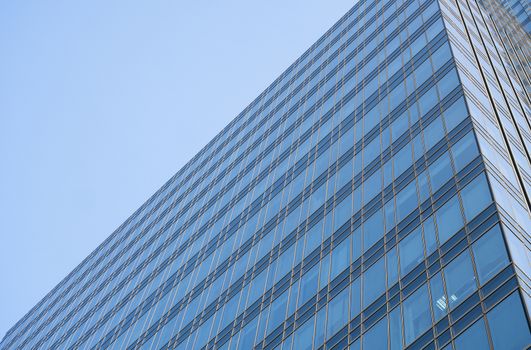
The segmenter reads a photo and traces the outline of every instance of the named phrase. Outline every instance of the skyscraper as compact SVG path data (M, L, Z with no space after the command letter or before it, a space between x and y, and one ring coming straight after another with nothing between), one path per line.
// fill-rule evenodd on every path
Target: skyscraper
M5 335L0 349L361 349L523 349L530 345L531 276L530 201L531 194L530 59L529 3L517 0L360 0L356 5Z

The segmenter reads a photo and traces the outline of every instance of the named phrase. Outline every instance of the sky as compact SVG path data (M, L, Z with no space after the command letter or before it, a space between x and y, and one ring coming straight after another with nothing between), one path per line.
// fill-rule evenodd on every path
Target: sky
M147 1L123 0L60 1L22 0L0 2L0 319L0 337L59 282L263 90L352 6L355 1L283 0L254 1L244 0Z

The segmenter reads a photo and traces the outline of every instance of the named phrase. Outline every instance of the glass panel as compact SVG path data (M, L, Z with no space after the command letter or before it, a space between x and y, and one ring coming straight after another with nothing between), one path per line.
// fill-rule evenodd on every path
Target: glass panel
M403 312L405 336L406 345L408 345L420 335L428 328L431 326L431 321L430 310L427 286L424 285L406 299L403 304Z
M461 170L474 159L479 155L479 152L476 144L475 137L471 131L455 144L451 147L455 166L457 171Z
M351 300L350 309L350 317L352 318L356 316L360 313L361 309L361 297L360 278L358 278L351 284L350 289L351 290L350 295Z
M430 285L431 293L433 301L433 306L432 304L435 320L436 322L442 317L447 314L447 299L444 292L443 282L441 273L439 271L430 281Z
M399 247L400 265L401 276L404 276L423 260L423 244L421 232L421 227L419 226L411 233L407 236L399 243Z
M445 277L450 307L457 305L461 302L476 289L476 283L472 264L468 250L466 250L444 268Z
M514 293L493 309L487 315L487 317L491 333L492 340L495 350L517 350L526 349L531 343L531 336L529 328L518 292Z
M503 239L501 230L498 224L471 246L474 254L479 280L481 284L483 284L509 263L507 253Z
M390 350L397 350L402 349L402 322L400 318L400 307L396 307L389 315L390 343Z
M461 213L457 196L455 196L437 210L436 214L439 236L439 240L441 245L445 242L459 230L463 225L463 221Z
M369 305L379 296L384 292L385 288L385 281L386 277L384 265L384 259L382 258L368 269L363 275L363 306L365 307Z
M492 200L487 182L486 175L482 174L483 175L478 176L461 191L465 215L466 219L469 221L472 219L488 206Z
M379 321L379 322L366 332L363 336L363 349L387 349L387 317L385 317Z
M309 320L302 325L294 334L294 344L293 348L296 349L306 350L312 348L313 328L315 316Z
M327 331L327 337L329 337L336 333L343 326L348 322L348 318L349 314L348 312L349 296L349 290L350 289L346 288L338 295L331 300L328 306Z
M483 319L480 319L464 332L456 338L455 343L455 350L467 350L471 349L478 350L489 350L488 340Z

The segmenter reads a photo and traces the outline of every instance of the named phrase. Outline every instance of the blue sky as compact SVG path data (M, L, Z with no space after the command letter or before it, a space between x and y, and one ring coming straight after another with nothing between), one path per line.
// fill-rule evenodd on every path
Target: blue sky
M119 0L111 1L3 1L0 6L0 294L0 337L154 192L197 152L353 5L355 1L281 0L256 1L242 0L208 1Z

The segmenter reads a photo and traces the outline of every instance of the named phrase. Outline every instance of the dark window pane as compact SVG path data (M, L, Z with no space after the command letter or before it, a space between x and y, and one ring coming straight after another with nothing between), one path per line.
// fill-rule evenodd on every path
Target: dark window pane
M423 284L423 286L406 299L403 304L403 313L406 345L408 345L431 326L431 321L430 310L427 286Z
M457 196L455 196L437 210L436 214L439 236L439 241L441 245L445 242L459 230L463 225L463 220Z
M423 244L421 232L421 227L419 226L411 233L407 236L399 243L399 247L400 265L401 276L404 276L423 260Z
M478 350L489 350L488 340L483 319L480 319L473 324L473 325L455 339L455 350L467 350L471 349Z
M474 273L470 256L468 250L466 250L444 268L445 277L450 308L460 303L477 288L476 285Z
M363 336L363 349L387 349L387 317L385 317L379 321L379 322L366 332Z
M527 349L531 343L531 336L529 328L518 292L514 293L493 309L487 315L487 317L491 333L492 340L495 350L516 350Z
M483 284L509 263L508 258L500 227L497 225L472 245L473 250L480 283Z
M466 219L469 221L472 219L488 206L491 203L492 199L490 194L490 190L487 184L486 175L482 174L483 175L478 176L461 191L465 215Z
M382 258L368 269L363 275L363 306L365 307L369 305L379 296L384 292L385 288L385 278L386 278L384 266L384 259Z

